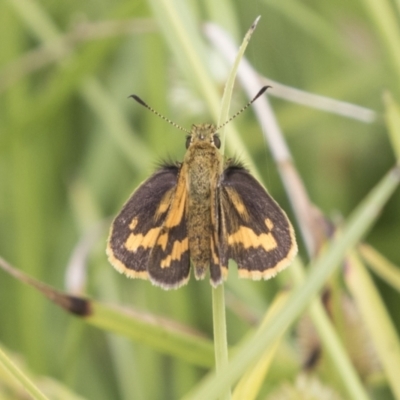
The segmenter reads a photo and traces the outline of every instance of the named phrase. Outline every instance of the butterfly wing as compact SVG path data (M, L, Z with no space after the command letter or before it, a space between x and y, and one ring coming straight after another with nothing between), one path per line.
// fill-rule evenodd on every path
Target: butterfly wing
M210 282L214 288L223 282L221 281L227 277L227 267L222 266L220 257L221 251L221 242L219 239L219 227L221 226L220 203L220 197L219 190L211 192L211 216L212 234L210 237Z
M158 245L160 238L165 239L165 230L164 226L168 216L171 216L171 208L175 197L180 167L177 164L163 167L155 173L136 190L123 207L120 213L112 223L107 248L107 253L110 263L120 272L134 278L150 279L154 283L164 287L178 287L180 282L188 278L189 272L189 258L187 254L187 264L182 256L180 266L180 274L174 273L177 268L163 269L161 263L164 258L160 258L159 246L165 252L177 251L169 234L166 246ZM180 224L174 227L169 233L176 234L178 238L186 234L186 227L185 218L181 218ZM153 271L165 272L153 277ZM171 277L167 280L167 276L174 269Z
M187 195L185 165L181 169L175 189L171 199L169 208L158 237L154 245L149 259L148 268L149 277L153 284L160 286L165 289L175 289L187 283L190 272L190 265L189 244L187 232L187 224L186 211Z
M240 277L255 279L268 279L289 265L297 252L297 246L293 229L285 213L258 182L245 168L236 164L231 164L226 167L221 178L220 193L220 206L219 210L221 222L219 230L220 240L221 265L223 269L227 267L229 258L235 260L238 266Z

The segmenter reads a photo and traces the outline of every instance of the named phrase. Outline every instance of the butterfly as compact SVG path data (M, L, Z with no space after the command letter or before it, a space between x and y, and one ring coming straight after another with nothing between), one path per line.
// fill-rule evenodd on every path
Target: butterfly
M188 282L192 263L195 279L203 279L208 270L212 286L216 287L227 277L229 259L237 263L239 277L257 280L270 278L290 264L297 252L297 246L293 227L282 209L242 164L233 159L224 159L219 150L221 143L216 127L210 124L192 125L186 140L186 153L182 162L164 164L133 193L112 223L107 246L108 259L115 268L129 277L147 279L164 289L177 289ZM136 101L180 129L184 130L158 113L137 96L131 95ZM268 89L264 86L255 97L226 123L238 115Z

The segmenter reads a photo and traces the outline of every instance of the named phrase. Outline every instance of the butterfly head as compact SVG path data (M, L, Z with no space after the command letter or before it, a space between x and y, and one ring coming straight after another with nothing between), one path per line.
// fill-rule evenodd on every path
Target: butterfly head
M201 124L197 125L192 125L191 134L187 136L186 143L186 149L194 145L202 143L206 143L211 145L219 149L221 145L220 139L216 129L215 125L209 124Z

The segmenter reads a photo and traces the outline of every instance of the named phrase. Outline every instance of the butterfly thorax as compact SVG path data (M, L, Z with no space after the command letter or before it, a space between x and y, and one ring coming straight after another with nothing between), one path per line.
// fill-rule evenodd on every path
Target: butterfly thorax
M212 204L215 204L215 197L219 180L219 174L222 158L217 147L219 142L213 125L204 124L206 125L193 125L187 152L184 159L182 170L186 175L186 180L188 199L186 206L186 214L188 217L188 234L190 255L195 268L195 275L197 279L203 278L215 250L212 243L215 229L215 221L213 221Z

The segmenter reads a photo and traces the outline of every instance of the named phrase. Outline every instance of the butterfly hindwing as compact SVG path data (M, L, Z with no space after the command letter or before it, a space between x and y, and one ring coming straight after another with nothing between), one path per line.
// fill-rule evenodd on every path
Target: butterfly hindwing
M211 217L212 233L210 237L210 263L209 267L210 271L210 282L214 288L221 283L223 279L227 278L227 268L223 268L221 264L221 260L220 256L221 252L221 242L219 238L219 229L221 225L221 216L219 210L220 198L218 189L211 193Z
M239 276L254 279L267 279L275 275L292 261L297 251L297 247L293 229L285 213L258 182L246 169L237 164L232 163L227 165L221 178L219 212L221 221L220 228L221 266L226 269L229 259L235 260L239 269Z
M151 255L162 230L165 221L169 213L174 196L179 174L180 165L169 165L161 168L142 184L137 189L123 207L120 213L115 219L112 224L109 237L107 251L108 257L112 265L119 271L130 277L149 279L148 269L150 261L155 261ZM179 226L180 232L184 231L184 226Z

